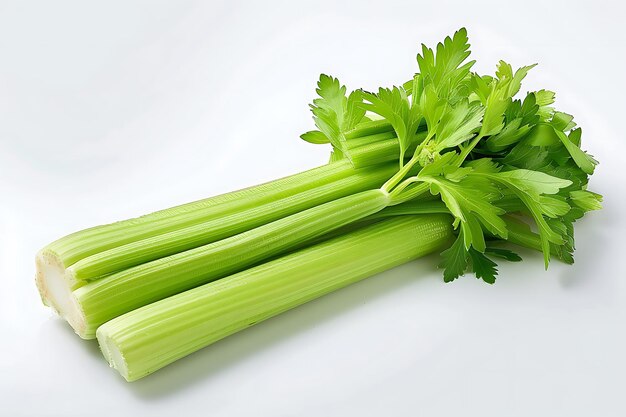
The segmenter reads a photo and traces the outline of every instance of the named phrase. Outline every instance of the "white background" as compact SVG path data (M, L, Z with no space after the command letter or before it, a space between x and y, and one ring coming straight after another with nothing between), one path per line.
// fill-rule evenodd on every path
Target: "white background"
M0 414L8 416L86 415L337 416L356 415L443 416L624 416L625 324L626 315L624 161L625 37L620 2L468 2L315 2L76 1L0 2ZM402 82L414 72L419 41L430 45L466 25L479 71L492 72L499 58L518 66L538 62L523 90L546 88L558 91L558 108L577 115L585 147L601 161L591 188L605 195L605 209L577 224L577 262L573 267L555 263L544 273L539 255L524 251L524 263L503 265L498 283L491 287L470 277L444 285L435 256L408 264L311 303L216 344L131 385L106 366L95 343L81 341L39 301L33 280L35 251L53 239L82 228L121 219L287 175L324 163L328 149L300 142L297 135L313 127L307 107L319 72L334 74L350 87L370 88Z

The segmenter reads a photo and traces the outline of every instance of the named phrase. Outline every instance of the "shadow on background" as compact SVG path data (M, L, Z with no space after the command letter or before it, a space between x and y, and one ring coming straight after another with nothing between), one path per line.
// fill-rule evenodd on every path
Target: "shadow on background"
M103 360L103 357L100 351L99 346L96 340L85 340L80 338L67 323L67 322L59 317L54 317L45 323L45 332L48 334L43 337L51 338L50 333L54 333L56 338L60 333L64 339L77 342L72 345L78 345L91 359Z

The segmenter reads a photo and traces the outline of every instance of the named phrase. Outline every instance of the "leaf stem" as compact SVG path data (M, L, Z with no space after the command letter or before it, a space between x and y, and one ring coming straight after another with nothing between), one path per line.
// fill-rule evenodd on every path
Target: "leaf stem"
M468 146L462 149L460 156L458 159L457 164L459 166L463 165L462 164L469 155L473 149L479 142L483 137L483 135L479 134L471 141L471 142Z
M411 169L417 164L418 160L415 154L408 162L381 187L381 189L389 193L390 193L393 188L404 179L405 176L410 173Z
M390 206L401 204L415 199L423 194L429 190L429 185L426 183L421 183L413 187L406 189L410 185L420 181L417 177L411 177L403 182L395 189L390 193Z

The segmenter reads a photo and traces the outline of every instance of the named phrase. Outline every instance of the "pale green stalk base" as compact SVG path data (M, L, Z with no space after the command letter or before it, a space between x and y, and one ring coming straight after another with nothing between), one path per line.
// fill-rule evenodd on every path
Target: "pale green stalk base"
M311 300L377 273L440 249L452 236L451 218L446 215L425 215L421 216L403 216L378 223L214 282L146 306L109 321L98 328L97 335L103 353L111 365L128 381L133 381L149 374L168 364L231 334Z

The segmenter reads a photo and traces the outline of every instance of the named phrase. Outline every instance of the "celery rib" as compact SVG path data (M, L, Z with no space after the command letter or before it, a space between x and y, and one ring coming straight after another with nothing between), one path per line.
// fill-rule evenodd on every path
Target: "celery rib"
M83 230L66 236L48 245L44 250L52 252L67 267L88 256L130 242L164 233L224 215L237 210L242 210L275 200L347 177L354 173L354 169L348 161L339 161L332 164L325 165L290 176L259 185L159 211L139 217Z
M383 139L375 141L357 141L354 147L350 148L350 160L355 168L362 168L385 162L399 161L400 153L397 137L387 137L381 136ZM419 130L416 134L416 141L419 142L426 137L426 132ZM416 146L411 146L405 154L409 155L415 150Z
M360 146L350 150L350 159L355 167L367 167L374 163L374 160L383 160L387 162L394 161L398 161L399 157L399 148L397 139L388 139L386 140L380 141L373 143ZM372 158L375 154L375 159Z
M347 139L351 139L383 133L393 131L393 127L390 122L384 119L376 120L367 121L360 123L352 129L345 132L344 135Z
M395 160L391 144L397 142L391 125L385 121L373 121L366 123L350 132L354 142L352 146L358 146L359 150L356 154L356 164L348 160L341 160L280 179L232 192L162 210L135 218L90 228L73 233L59 239L46 246L43 250L55 256L66 268L87 257L112 248L200 223L239 211L250 209L304 192L343 179L348 178L359 172L358 168L363 168L386 163ZM383 152L379 154L379 148L371 145L385 142ZM366 187L361 187L358 191L364 191Z
M388 132L383 132L362 137L356 137L346 142L348 153L352 149L386 140L397 139L395 131L386 131Z
M379 187L396 169L395 164L389 164L368 170L355 170L351 176L278 200L242 211L238 211L204 222L112 248L87 257L69 267L68 271L78 283L74 287L79 287L86 281L144 263L226 238L323 203L365 190Z
M146 306L116 318L100 326L97 335L104 354L112 365L129 381L139 379L172 362L231 334L323 295L370 276L441 248L452 236L451 217L444 215L426 215L422 216L402 216L377 223L228 277Z
M130 268L86 284L72 292L83 319L73 325L75 331L83 338L93 338L97 327L110 319L150 303L242 270L267 259L285 252L300 244L313 240L326 233L377 212L389 204L389 194L377 189L362 192L311 208L262 226L216 242Z

